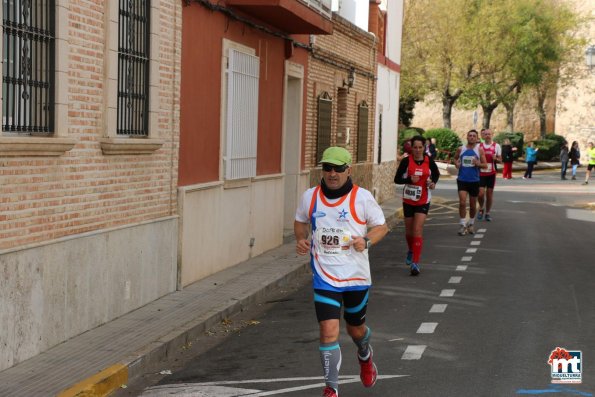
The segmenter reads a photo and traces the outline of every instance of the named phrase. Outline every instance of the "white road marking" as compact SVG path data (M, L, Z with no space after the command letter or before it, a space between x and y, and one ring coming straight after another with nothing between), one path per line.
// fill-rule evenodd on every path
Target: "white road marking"
M462 278L461 276L451 276L448 282L450 284L457 284L461 282Z
M389 342L398 341L404 340L404 338L394 338L396 339L392 339L388 340Z
M468 248L466 251L466 253L475 253L477 252L477 248Z
M431 313L441 313L445 312L446 308L447 308L447 304L433 304L429 311Z
M476 246L481 244L481 241L471 241L470 245Z
M288 393L298 391L319 388L323 388L325 385L323 377L310 377L307 378L260 379L243 381L229 381L197 383L189 383L165 385L160 385L146 389L141 396L144 397L167 397L175 395L177 397L223 397L246 396L268 396ZM249 389L234 388L220 385L225 384L260 383L303 381L316 381L317 383L307 385L268 391ZM360 382L359 375L352 375L348 376L340 376L339 384L355 383ZM410 376L408 375L379 375L377 379L389 379Z
M467 265L459 265L456 267L456 271L466 271L468 267Z
M461 259L462 262L470 262L472 260L472 256L463 256Z
M476 232L480 233L484 233L488 230L486 229L480 229Z
M566 212L566 217L569 219L579 220L582 221L595 222L595 212L591 210L575 209L567 209Z
M438 324L439 323L433 322L428 322L426 323L421 323L416 333L429 334L434 333L435 330Z
M484 234L477 234L477 232L474 236L474 238L479 239L483 238L484 236Z
M406 349L401 358L403 360L419 360L421 357L427 346L425 345L411 345L406 348Z
M440 294L439 296L442 297L450 297L454 296L454 294L456 290L454 289L443 289Z

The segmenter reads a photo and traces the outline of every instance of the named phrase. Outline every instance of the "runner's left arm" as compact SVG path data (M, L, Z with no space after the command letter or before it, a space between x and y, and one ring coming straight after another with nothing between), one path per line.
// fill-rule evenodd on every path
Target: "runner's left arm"
M431 174L430 178L433 183L436 184L438 181L440 176L440 172L434 160L430 159L429 165L430 167Z

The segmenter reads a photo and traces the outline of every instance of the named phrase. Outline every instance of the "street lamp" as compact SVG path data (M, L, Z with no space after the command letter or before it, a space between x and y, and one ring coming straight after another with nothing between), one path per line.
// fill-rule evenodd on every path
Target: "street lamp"
M595 45L590 45L587 49L585 53L585 56L586 64L589 68L592 71L595 66Z

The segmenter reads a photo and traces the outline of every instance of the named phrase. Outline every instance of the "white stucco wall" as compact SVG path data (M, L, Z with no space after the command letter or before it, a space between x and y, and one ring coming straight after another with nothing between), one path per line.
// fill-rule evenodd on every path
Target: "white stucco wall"
M283 244L284 178L280 175L265 177L260 177L228 183L221 182L183 187L179 188L180 240L179 254L180 278L180 286L184 286ZM250 248L250 241L254 237L254 245Z

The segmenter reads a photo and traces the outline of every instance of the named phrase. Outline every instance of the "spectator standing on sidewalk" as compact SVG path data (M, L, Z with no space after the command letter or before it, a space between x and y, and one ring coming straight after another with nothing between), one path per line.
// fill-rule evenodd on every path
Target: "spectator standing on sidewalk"
M436 138L431 138L425 147L425 153L429 156L431 160L436 160L437 154L436 142Z
M566 175L569 158L569 151L567 142L563 142L560 153L561 171L561 180L567 180Z
M580 152L579 148L578 143L577 141L573 141L571 146L569 155L571 167L572 167L572 180L576 180L576 172L578 167L580 163Z
M294 225L297 254L302 255L310 254L310 262L312 266L315 310L319 324L320 338L319 350L326 386L323 392L324 397L338 397L339 371L342 359L339 341L341 307L343 309L347 332L357 347L357 355L360 366L360 379L365 387L373 387L377 378L377 370L373 360L373 351L370 344L371 332L365 323L371 278L368 250L385 236L388 230L382 210L370 192L353 184L351 177L351 155L346 149L339 147L329 147L322 153L322 179L320 185L307 190L303 195L297 210ZM312 229L312 239L308 239L310 225Z
M477 216L478 221L484 218L487 222L492 220L490 213L493 202L493 193L496 181L496 162L502 161L502 150L499 144L492 141L492 131L486 128L483 132L483 142L479 144L486 156L487 166L485 169L480 170L480 185L478 197L479 209Z
M440 175L438 167L432 158L424 152L425 138L421 136L414 136L411 140L413 154L399 164L394 180L395 184L404 184L403 193L403 210L405 225L405 235L408 247L406 262L410 267L410 272L414 277L420 273L420 260L423 243L423 228L430 207L431 195L430 190L434 189Z
M510 139L506 138L503 142L502 149L502 158L503 166L502 179L512 179L512 166L514 159L514 152L517 149L511 145Z
M479 184L480 178L479 174L480 168L487 167L485 153L478 143L479 138L478 133L474 128L467 133L467 144L457 149L455 156L455 166L458 170L457 184L459 203L460 227L458 233L461 236L474 233L473 227L476 214L476 203L479 192ZM469 197L469 220L467 224L466 220L466 205L467 197Z
M527 168L523 177L525 179L532 178L532 174L534 166L537 162L537 153L540 148L534 148L534 143L530 142L525 150L525 161L527 164Z
M587 152L589 160L588 166L585 178L583 185L587 185L592 171L595 167L595 148L593 142L589 142L588 144L588 148Z

